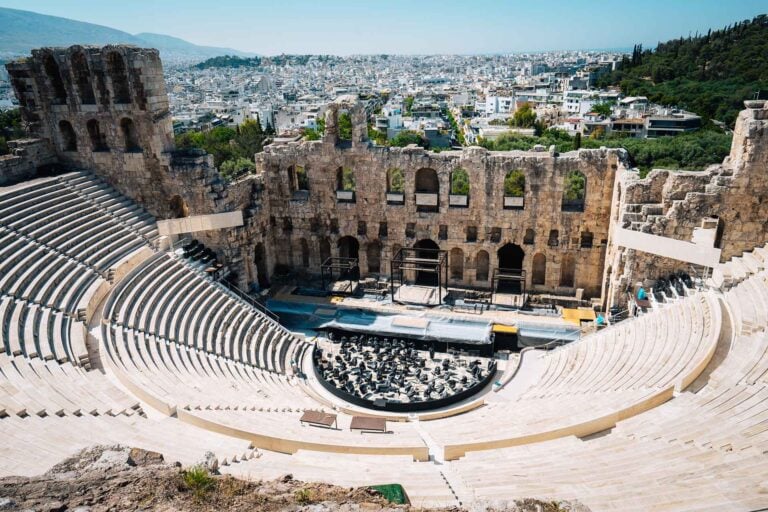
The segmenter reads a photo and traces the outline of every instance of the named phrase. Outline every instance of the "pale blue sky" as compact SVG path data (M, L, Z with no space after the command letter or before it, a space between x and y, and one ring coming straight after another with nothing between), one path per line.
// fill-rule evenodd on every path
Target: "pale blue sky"
M768 0L462 0L182 0L0 0L0 6L27 10L105 25L132 33L153 32L177 36L198 44L230 47L264 54L291 53L329 53L336 54L377 53L497 53L538 50L630 47L637 42L653 47L658 41L722 26L768 12Z

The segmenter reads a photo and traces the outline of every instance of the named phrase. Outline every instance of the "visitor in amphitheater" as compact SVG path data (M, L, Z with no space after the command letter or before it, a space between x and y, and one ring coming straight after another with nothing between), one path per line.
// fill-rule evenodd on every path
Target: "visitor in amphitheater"
M641 286L638 291L637 294L637 299L640 300L646 300L647 298L647 294L644 288L644 287Z

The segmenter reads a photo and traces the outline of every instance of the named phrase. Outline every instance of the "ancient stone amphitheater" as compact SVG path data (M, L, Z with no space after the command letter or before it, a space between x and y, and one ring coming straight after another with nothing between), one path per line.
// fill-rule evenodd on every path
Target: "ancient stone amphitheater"
M44 49L8 67L30 133L0 165L0 313L3 352L0 356L0 474L36 475L82 447L118 443L158 451L170 459L192 465L207 451L215 452L223 471L249 478L272 478L290 472L295 478L350 486L399 482L414 504L428 506L502 504L518 498L577 499L594 510L757 510L768 505L768 260L765 199L768 195L768 111L762 103L749 103L738 120L731 157L701 173L655 171L643 181L625 165L621 151L595 150L559 155L551 151L492 154L478 148L434 154L416 148L392 149L371 147L358 123L348 146L334 138L335 107L329 110L326 141L275 143L256 156L259 172L228 184L222 181L207 155L175 153L160 63L156 50L121 47ZM169 240L157 232L157 218L243 211L243 226L202 233L200 237L247 285L278 264L317 270L322 252L350 250L338 241L352 235L367 246L359 254L364 275L418 239L438 238L440 248L462 250L462 273L452 271L452 285L483 288L484 265L499 266L493 250L512 243L544 257L545 270L523 258L526 286L541 293L582 295L605 309L628 301L627 287L679 268L700 268L700 285L655 301L646 313L549 350L523 350L518 364L507 367L492 389L455 406L417 414L386 415L388 434L364 434L348 429L359 408L329 398L302 373L311 374L311 343L285 329L255 303L210 276L205 267L167 249ZM495 188L511 165L527 172L524 208L505 210ZM589 183L581 210L559 209L563 175L579 168ZM449 174L461 164L475 187L467 208L452 208L446 184ZM418 206L409 197L420 192L412 177L422 168L437 170L438 199ZM387 205L386 171L395 165L406 170L404 205ZM362 168L354 196L334 195L337 167ZM334 412L338 428L303 426L299 419L305 411ZM293 188L297 165L309 170L309 199ZM482 227L477 242L463 237L472 225ZM531 231L550 234L525 242ZM590 246L578 241L589 231Z

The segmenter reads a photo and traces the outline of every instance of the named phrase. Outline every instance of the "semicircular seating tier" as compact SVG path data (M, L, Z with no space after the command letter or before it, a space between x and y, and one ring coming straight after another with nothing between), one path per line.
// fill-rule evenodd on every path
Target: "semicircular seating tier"
M113 323L146 334L280 374L285 373L296 350L300 349L297 339L277 323L218 283L194 270L184 262L168 254L157 253L143 263L118 284L105 306L104 317Z
M446 459L456 458L466 452L540 441L568 435L584 435L612 427L616 422L656 406L671 398L676 390L685 389L709 362L715 350L721 327L721 309L713 293L699 293L668 305L636 319L623 322L546 353L537 350L523 354L516 384L489 397L483 407L462 415L423 424L423 428L443 447ZM480 432L477 428L478 424L485 426Z
M471 488L475 498L491 503L506 501L507 497L521 495L559 500L577 498L593 510L613 510L617 508L628 511L666 510L756 510L766 506L768 463L768 298L768 254L757 259L757 266L740 277L736 286L724 294L726 312L718 348L709 366L688 389L660 406L619 423L609 432L581 438L573 436L522 446L474 452L449 464L460 485Z
M79 172L36 180L0 190L0 383L0 435L5 440L0 451L1 475L37 475L78 450L96 444L128 444L158 451L170 459L194 463L208 450L215 450L221 461L253 457L249 442L198 429L169 418L148 418L138 399L113 382L109 375L91 367L84 320L92 302L100 300L99 291L107 290L116 268L135 257L150 255L152 242L157 235L153 217L90 173Z

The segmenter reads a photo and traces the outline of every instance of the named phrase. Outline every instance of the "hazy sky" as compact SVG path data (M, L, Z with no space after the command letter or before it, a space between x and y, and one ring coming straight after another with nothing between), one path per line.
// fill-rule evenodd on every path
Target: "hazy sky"
M34 11L108 26L132 33L151 32L173 35L198 44L230 47L263 54L294 53L324 53L339 54L370 53L497 53L534 50L631 47L636 41L652 47L659 41L722 26L768 12L768 0L407 0L24 0L0 0L0 6Z

